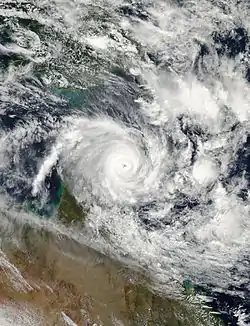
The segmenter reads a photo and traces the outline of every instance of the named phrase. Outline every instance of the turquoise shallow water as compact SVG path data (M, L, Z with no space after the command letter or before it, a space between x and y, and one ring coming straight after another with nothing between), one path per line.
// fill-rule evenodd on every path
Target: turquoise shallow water
M220 312L226 323L238 324L242 312L247 323L249 309L249 250L250 236L249 213L249 55L249 5L247 1L221 1L216 3L206 0L199 2L162 2L138 1L125 3L113 1L89 3L85 1L23 2L17 4L5 1L0 8L0 143L0 190L3 201L13 208L18 206L44 220L55 220L64 185L88 213L84 229L68 230L81 242L135 269L140 269L152 279L156 287L171 297L181 295L184 283L187 291L193 287L197 295L210 297L213 309Z

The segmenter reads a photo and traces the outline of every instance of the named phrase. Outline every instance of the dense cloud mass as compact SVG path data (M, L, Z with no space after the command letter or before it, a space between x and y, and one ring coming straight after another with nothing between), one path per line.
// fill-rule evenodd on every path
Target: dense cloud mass
M56 1L21 3L17 7L7 1L1 5L0 14L0 188L2 196L9 205L36 205L37 210L51 216L54 212L45 206L55 199L61 182L65 183L80 204L89 209L85 229L70 230L78 240L136 268L144 270L170 295L179 294L182 281L188 279L199 287L200 292L208 294L232 307L231 315L236 314L238 306L249 307L249 301L238 298L250 296L249 277L250 222L249 218L250 150L249 142L250 92L250 27L249 20L250 10L248 1L136 1ZM220 299L219 291L226 294Z

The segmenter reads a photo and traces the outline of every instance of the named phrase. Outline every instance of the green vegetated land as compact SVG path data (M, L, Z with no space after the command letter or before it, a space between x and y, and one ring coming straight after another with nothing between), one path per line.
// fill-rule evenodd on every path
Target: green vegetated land
M78 203L74 197L69 191L66 185L63 188L61 200L57 211L57 215L58 219L62 221L64 223L68 223L77 222L83 224L84 224L85 219L87 214L87 209L84 210L84 207L83 207Z
M184 301L177 302L179 301L163 298L149 290L146 286L141 284L139 280L139 284L124 284L124 296L126 311L126 316L132 325L159 325L182 326L222 325L221 321L207 310L202 309L197 305ZM57 213L58 218L65 224L74 222L83 224L86 218L87 213L70 192L66 186L65 186L63 190L61 201ZM192 286L189 281L184 282L183 290L187 298L193 295Z
M18 247L11 243L11 236L5 242L4 238L5 232L1 229L2 246L13 264L18 268L28 281L30 279L37 284L43 284L42 290L25 293L18 293L8 286L4 277L5 274L0 272L0 299L5 296L13 301L25 301L33 303L47 315L49 315L57 325L61 325L59 321L60 311L64 311L80 326L86 323L86 318L96 323L100 321L105 325L112 325L114 318L121 321L121 325L140 326L144 325L153 326L223 326L222 321L205 309L199 304L191 302L194 294L191 281L185 281L183 285L183 296L181 300L171 299L160 295L152 290L149 286L150 282L142 275L85 246L81 245L69 237L47 230L46 225L42 227L32 223L15 220L12 230L17 237ZM56 216L65 226L74 224L76 226L83 227L88 211L81 205L77 201L65 184L60 190L60 201L56 202L57 211ZM43 290L44 284L48 285L52 291ZM86 317L82 317L82 309L86 310Z
M183 296L183 300L175 300L162 297L150 289L148 281L145 277L110 259L93 250L80 245L73 240L64 236L53 234L44 228L40 230L29 225L23 225L18 248L13 245L8 245L7 253L11 261L21 272L27 281L39 286L33 290L26 293L17 292L7 285L3 278L5 274L0 272L0 297L7 297L12 301L19 301L31 303L36 306L57 325L61 325L58 320L61 311L65 312L79 326L83 326L89 320L94 323L102 322L103 325L113 325L114 319L120 321L121 325L140 326L144 325L153 326L222 326L221 321L197 304L189 302L190 296ZM83 317L82 310L86 311Z

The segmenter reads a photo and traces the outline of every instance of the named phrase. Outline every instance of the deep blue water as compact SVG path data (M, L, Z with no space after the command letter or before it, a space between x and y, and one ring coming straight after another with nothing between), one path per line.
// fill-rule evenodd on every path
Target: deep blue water
M47 199L46 204L40 202L41 198L32 196L30 182L25 181L34 178L38 171L38 162L48 153L55 138L55 128L60 129L60 122L63 117L77 113L93 117L98 113L97 108L105 106L105 113L129 125L136 114L138 122L147 123L139 111L139 106L133 101L140 96L150 98L150 94L140 85L141 81L122 68L111 70L112 83L101 83L96 86L92 86L86 90L47 88L40 77L43 67L38 64L35 73L36 77L23 78L15 85L7 91L9 100L0 96L0 127L2 131L8 132L34 119L40 123L45 132L35 140L19 150L18 155L20 159L18 163L12 159L15 151L14 147L9 149L8 153L10 160L9 170L0 170L0 176L1 192L9 195L12 201L23 204L28 202L32 207L37 205L37 213L43 216L53 214L52 203L58 204L58 194L62 181L55 165L50 174L46 177L45 184L47 191ZM250 297L249 284L239 284L238 292L242 293L242 297L217 292L212 286L203 287L195 286L197 292L213 296L211 305L215 311L222 311L221 316L226 325L237 325L237 320L232 311L240 306L250 313ZM214 48L219 56L227 56L233 59L241 53L250 55L250 37L245 29L240 26L232 30L221 33L215 31L211 36L214 42ZM245 188L240 189L238 195L243 201L247 199L247 193L250 183L250 133L243 146L238 149L235 161L222 181L226 185L230 182L231 178L245 174L248 183ZM204 139L210 135L208 131L199 129L196 125L187 123L188 119L184 116L179 116L178 121L184 134L189 138L193 145L193 162L195 161L197 145L197 136ZM149 230L164 228L165 224L171 225L171 221L148 220L146 212L154 207L155 202L150 202L141 206L139 216L141 225ZM11 65L17 66L26 64L29 59L12 52L4 53L0 51L0 72L6 72ZM147 11L141 4L136 6L126 5L121 6L120 10L123 15L134 17L144 20L149 19ZM179 202L172 208L177 213L182 215L186 208L192 209L201 204L198 199L185 196L180 192ZM200 44L200 49L195 59L193 67L194 73L200 78L200 71L197 66L203 66L203 61L210 53L210 48L205 44ZM5 45L12 42L11 28L6 23L6 19L0 15L0 45ZM20 24L38 33L42 27L33 20L20 20ZM147 53L150 59L156 66L162 64L160 53ZM237 132L241 127L241 123L231 125L231 132ZM247 67L245 79L250 83L250 67ZM115 93L113 86L116 82L125 87L118 87ZM12 100L13 96L20 99L20 104ZM84 112L77 107L82 107L83 103L85 108ZM246 253L246 260L249 261L249 253ZM35 90L39 90L38 94L34 94ZM136 126L140 130L140 123ZM20 84L24 87L20 90Z

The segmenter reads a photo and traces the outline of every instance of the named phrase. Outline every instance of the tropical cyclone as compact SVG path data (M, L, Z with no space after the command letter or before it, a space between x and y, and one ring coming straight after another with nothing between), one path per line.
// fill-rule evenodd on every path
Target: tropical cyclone
M133 2L126 3L108 1L110 10L101 0L95 6L84 1L68 2L55 1L36 11L37 25L25 14L21 21L20 13L8 24L8 32L2 39L2 48L1 111L1 158L0 175L3 194L20 203L36 197L39 203L45 203L53 189L55 174L63 181L79 203L88 206L89 211L84 230L66 230L81 241L148 273L160 284L166 284L166 290L176 294L176 284L188 279L204 287L210 284L212 288L229 289L235 295L249 294L249 246L250 242L249 207L249 106L250 102L249 77L249 4L245 1L205 1ZM36 42L25 44L23 35L27 29L24 22L34 31L30 34ZM8 7L4 14L14 17L16 12Z

